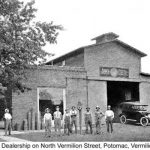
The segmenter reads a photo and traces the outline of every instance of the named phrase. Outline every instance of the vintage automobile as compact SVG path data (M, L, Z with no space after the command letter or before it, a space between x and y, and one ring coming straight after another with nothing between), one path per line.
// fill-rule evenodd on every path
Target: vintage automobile
M139 102L123 102L119 104L120 114L119 113L120 122L124 124L128 122L129 120L132 121L136 121L136 122L141 124L143 126L147 126L150 121L150 112L148 112L147 107L148 109L148 105L142 104Z

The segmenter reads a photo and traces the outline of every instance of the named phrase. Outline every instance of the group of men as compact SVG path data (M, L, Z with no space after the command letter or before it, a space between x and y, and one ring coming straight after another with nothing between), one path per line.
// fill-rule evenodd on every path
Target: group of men
M68 108L67 110L66 108L65 113L63 116L62 114L59 110L59 105L58 107L57 105L56 110L53 115L54 117L54 124L55 132L58 133L59 137L61 134L61 121L63 118L64 122L64 133L70 135L68 134L72 133L72 128L74 124L75 129L75 133L77 133L77 110L75 110L75 106L73 106L70 112ZM45 131L45 136L48 137L46 136L50 137L51 135L51 128L52 120L52 116L50 112L50 109L48 108L46 108L44 117Z
M114 113L111 109L111 106L109 105L108 104L107 111L104 113L101 111L99 106L96 106L95 115L95 122L96 134L100 134L101 132L101 124L102 124L101 122L103 117L105 117L105 119L107 127L107 132L111 132L112 134L113 130L113 125ZM90 131L91 135L93 133L92 124L92 115L90 111L90 108L88 107L86 108L85 117L84 117L85 119L86 133L88 133L88 126L90 127Z
M65 111L64 116L59 110L59 105L58 107L57 105L56 110L53 115L54 117L54 122L55 132L58 133L59 137L61 134L61 121L63 118L64 124L64 133L68 135L73 132L73 126L75 129L75 133L77 133L77 111L75 107L76 106L72 106L71 110L69 111L68 107ZM104 116L106 121L107 127L107 132L109 132L109 130L112 134L113 130L113 125L114 113L111 109L111 106L109 105L106 112L104 113L101 111L99 106L96 106L95 115L95 120L96 134L100 134L101 132L101 121ZM49 108L46 108L44 117L45 131L45 135L46 137L50 137L51 136L51 132L52 116ZM93 133L92 118L92 114L90 110L90 107L87 107L84 115L84 119L86 128L85 132L88 133L88 128L90 128L90 132L91 134Z

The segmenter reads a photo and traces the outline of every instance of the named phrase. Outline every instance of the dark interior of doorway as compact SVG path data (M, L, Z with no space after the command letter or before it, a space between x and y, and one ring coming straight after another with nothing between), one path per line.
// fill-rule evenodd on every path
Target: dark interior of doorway
M60 111L63 115L63 100L60 101L62 102L58 105L54 104L52 100L39 100L39 111L41 112L41 116L43 117L45 113L45 109L48 108L50 109L50 113L52 114L52 117L54 117L53 114L56 110L56 106L59 106L60 110Z
M129 82L113 81L108 81L107 84L107 93L108 105L111 105L111 107L115 114L114 122L119 122L119 113L118 104L125 101L139 101L139 83L135 82Z

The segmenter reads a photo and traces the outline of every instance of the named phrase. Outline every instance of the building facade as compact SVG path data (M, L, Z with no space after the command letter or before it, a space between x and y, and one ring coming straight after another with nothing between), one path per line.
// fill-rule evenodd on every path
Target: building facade
M148 104L150 107L150 75L145 73L141 73L141 58L147 55L146 54L127 44L119 40L118 39L118 35L114 33L107 33L92 39L96 41L96 43L91 45L82 47L70 52L47 63L45 65L29 71L29 75L27 85L32 89L29 91L21 94L13 93L12 98L12 107L13 121L14 125L19 122L21 128L22 128L23 120L27 118L27 114L31 109L35 114L35 128L39 129L40 116L43 116L44 110L47 107L49 107L53 113L56 105L60 106L62 114L66 108L70 108L73 106L77 106L78 102L82 102L82 109L84 113L86 107L89 106L93 114L93 122L94 120L94 114L95 108L98 104L103 112L106 111L107 105L111 105L115 113L115 121L118 122L118 103L125 101L139 101L142 103Z

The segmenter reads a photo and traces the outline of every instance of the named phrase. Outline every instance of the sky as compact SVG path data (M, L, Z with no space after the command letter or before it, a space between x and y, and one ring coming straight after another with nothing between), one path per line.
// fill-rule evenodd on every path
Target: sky
M95 43L95 41L91 41L91 39L104 33L113 32L119 35L119 39L128 44L149 55L143 58L142 59L142 71L145 72L150 73L150 29L150 0L35 0L35 6L38 10L36 16L37 16L37 20L49 22L53 21L55 24L64 26L64 30L60 32L57 40L57 44L53 45L46 45L45 50L51 53L54 53L56 56L49 58L49 60L64 54L77 48ZM30 0L23 0L28 1Z

